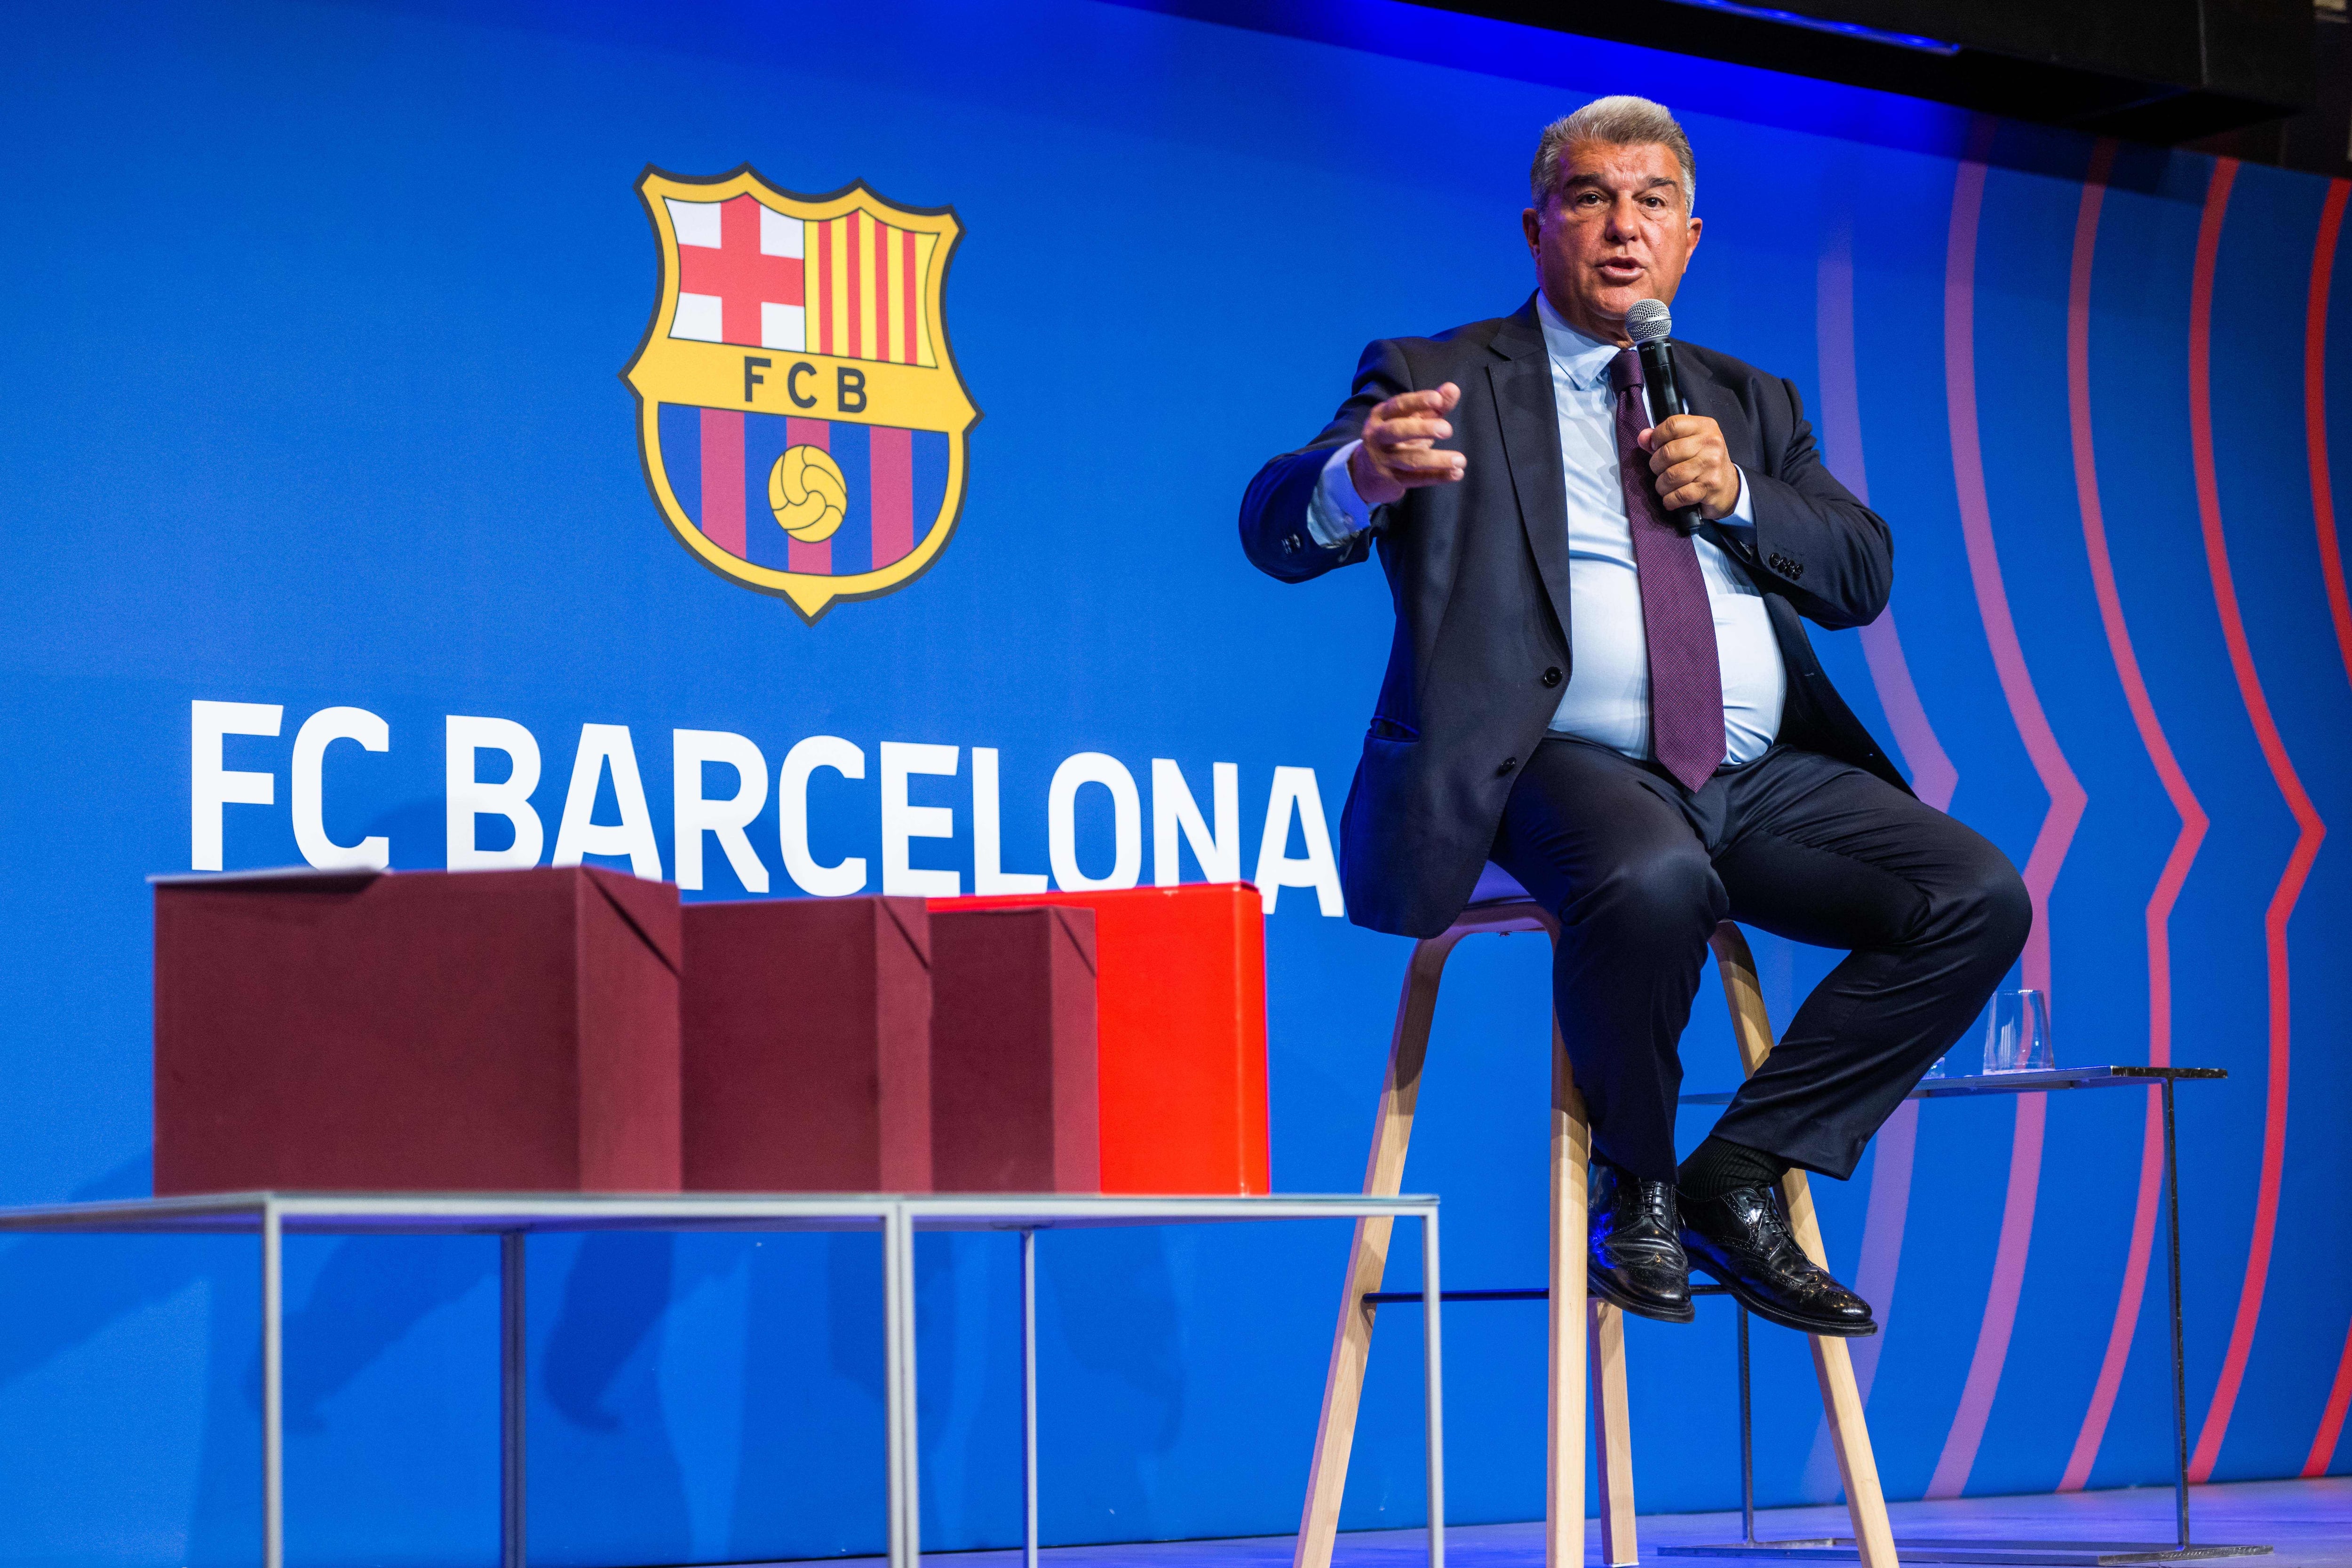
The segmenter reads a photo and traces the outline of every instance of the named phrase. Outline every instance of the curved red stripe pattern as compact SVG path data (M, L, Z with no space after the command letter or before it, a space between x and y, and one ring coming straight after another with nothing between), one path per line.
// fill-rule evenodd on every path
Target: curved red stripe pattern
M2189 356L2191 450L2198 504L2208 566L2233 674L2274 782L2299 827L2296 843L2264 915L2268 1000L2268 1074L2261 1171L2247 1267L2224 1363L2191 1457L2190 1479L2201 1483L2212 1474L2243 1376L2263 1300L2274 1235L2283 1159L2291 1050L2291 998L2287 924L2325 833L2325 826L2299 780L2264 695L2247 638L2229 560L2219 497L2211 423L2210 327L2218 251L2237 160L2218 159L2208 188L2192 282Z
M2025 984L2050 993L2048 900L2088 798L2067 763L2037 695L2008 602L1990 520L1978 424L1973 335L1974 264L1991 125L1981 120L1956 180L1948 254L1945 309L1948 406L1958 499L1972 584L2005 701L2050 803L2022 874L2035 914L2022 964ZM1972 1467L2004 1364L2026 1266L2039 1175L2045 1095L2019 1094L2008 1190L1986 1309L1957 1413L1926 1495L1932 1498L1959 1495Z
M1858 356L1855 345L1851 223L1834 230L1820 258L1817 277L1817 354L1822 405L1819 413L1825 458L1833 474L1867 507L1870 497L1859 413ZM1892 608L1861 631L1860 637L1873 682L1897 747L1912 774L1911 783L1918 797L1939 810L1948 810L1957 786L1957 770L1939 741L1910 675Z
M2346 1421L2347 1407L2352 1407L2352 1333L2347 1333L2328 1401L2324 1408L2317 1433L2301 1474L2308 1478L2326 1474Z
M1948 810L1958 784L1957 768L1940 745L1910 674L1892 608L1860 631L1860 639L1875 691L1886 714L1898 749L1911 768L1913 789L1920 800L1940 810Z
M2352 678L2352 603L2347 603L2346 574L2336 527L2327 448L2325 401L2325 343L2333 265L2352 183L2330 181L2315 245L2307 301L2305 366L2306 439L2317 541L2331 614L2348 678ZM2331 1463L2352 1399L2352 1330L2348 1333L2304 1475L2323 1476Z
M2080 513L2098 607L2112 658L2141 742L2180 823L2144 915L2148 972L2148 1061L2154 1065L2169 1064L2171 1023L2168 920L2210 823L2168 741L2136 655L2109 554L2098 487L2090 402L2089 336L2091 286L2099 219L2116 142L2103 139L2095 148L2086 174L2075 237L2068 310L2069 415ZM2161 1112L2158 1091L2149 1090L2138 1184L2123 1283L2094 1393L2057 1490L2069 1492L2084 1487L2113 1410L2140 1312L2150 1260L2161 1177Z
M1827 465L1857 498L1869 505L1869 486L1860 418L1851 223L1840 223L1823 248L1817 273L1817 352L1821 401L1818 414ZM1912 1181L1918 1104L1906 1100L1890 1117L1873 1141L1873 1162L1853 1288L1875 1308L1882 1333L1854 1342L1851 1355L1859 1396L1866 1404L1890 1324ZM1873 684L1918 797L1941 810L1948 808L1957 785L1957 770L1939 742L1909 673L1892 608L1859 632ZM1809 1487L1835 1485L1835 1455L1824 1417L1806 1468Z
M2325 343L2333 264L2352 182L2330 181L2316 242L2307 299L2305 368L2306 441L2313 501L2321 562L2333 622L2348 678L2352 678L2352 600L2347 600L2346 572L2336 526L2325 414Z

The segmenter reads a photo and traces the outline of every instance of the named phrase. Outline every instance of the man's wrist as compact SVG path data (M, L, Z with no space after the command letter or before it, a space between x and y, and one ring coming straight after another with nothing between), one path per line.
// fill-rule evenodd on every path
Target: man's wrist
M1344 467L1352 490L1368 507L1387 504L1396 499L1402 493L1400 486L1394 495L1385 493L1389 488L1370 460L1361 439L1350 444Z
M1327 549L1339 548L1369 527L1370 507L1362 497L1354 480L1351 459L1362 445L1360 440L1336 450L1325 462L1308 507L1307 528L1318 543Z
M1735 464L1733 467L1735 488L1733 504L1727 517L1734 520L1752 526L1753 518L1752 499L1743 469Z
M1732 502L1710 520L1735 528L1753 528L1753 509L1752 490L1747 482L1744 471L1737 465L1732 465Z

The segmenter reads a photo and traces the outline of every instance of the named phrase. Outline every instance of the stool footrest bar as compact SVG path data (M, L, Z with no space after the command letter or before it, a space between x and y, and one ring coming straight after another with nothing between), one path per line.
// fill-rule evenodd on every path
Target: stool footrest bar
M1511 1301L1541 1301L1549 1299L1549 1291L1544 1288L1507 1288L1501 1289L1441 1290L1439 1300L1444 1303ZM1386 1291L1363 1293L1360 1300L1369 1305L1419 1303L1424 1299L1421 1291ZM1693 1284L1688 1288L1692 1296L1727 1296L1731 1294L1727 1287L1717 1284Z
M1894 1543L1903 1562L1965 1563L1988 1565L2032 1564L2042 1568L2121 1568L2127 1564L2159 1563L2269 1554L2273 1549L2265 1545L2199 1544L2184 1547L2168 1542L2136 1542L1897 1537ZM1654 1546L1655 1556L1758 1559L1843 1563L1858 1562L1858 1550L1851 1536Z

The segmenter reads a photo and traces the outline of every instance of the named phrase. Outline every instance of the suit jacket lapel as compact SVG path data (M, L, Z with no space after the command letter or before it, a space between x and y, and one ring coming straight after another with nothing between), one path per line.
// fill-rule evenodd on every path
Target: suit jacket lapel
M1499 361L1487 366L1499 430L1528 548L1549 594L1564 642L1568 638L1570 616L1570 570L1559 428L1549 356L1532 298L1497 333L1491 345Z

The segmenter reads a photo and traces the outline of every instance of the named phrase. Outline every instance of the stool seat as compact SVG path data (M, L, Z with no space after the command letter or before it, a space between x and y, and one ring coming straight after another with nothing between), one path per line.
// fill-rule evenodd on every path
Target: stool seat
M1637 1563L1622 1312L1586 1293L1591 1130L1555 1019L1552 1039L1549 1387L1547 1408L1546 1568L1582 1564L1587 1404L1595 1406L1603 1562L1615 1566ZM1488 863L1467 904L1446 933L1418 942L1408 963L1363 1187L1368 1197L1399 1194L1443 967L1454 946L1468 936L1541 930L1559 940L1557 920L1501 867ZM1329 1568L1393 1220L1369 1217L1356 1223L1293 1568ZM1808 1335L1863 1568L1896 1568L1894 1542L1845 1340ZM1752 1076L1773 1048L1773 1036L1748 944L1737 925L1725 921L1710 937L1745 1070ZM1785 1176L1781 1192L1793 1235L1817 1266L1826 1260L1802 1169Z

